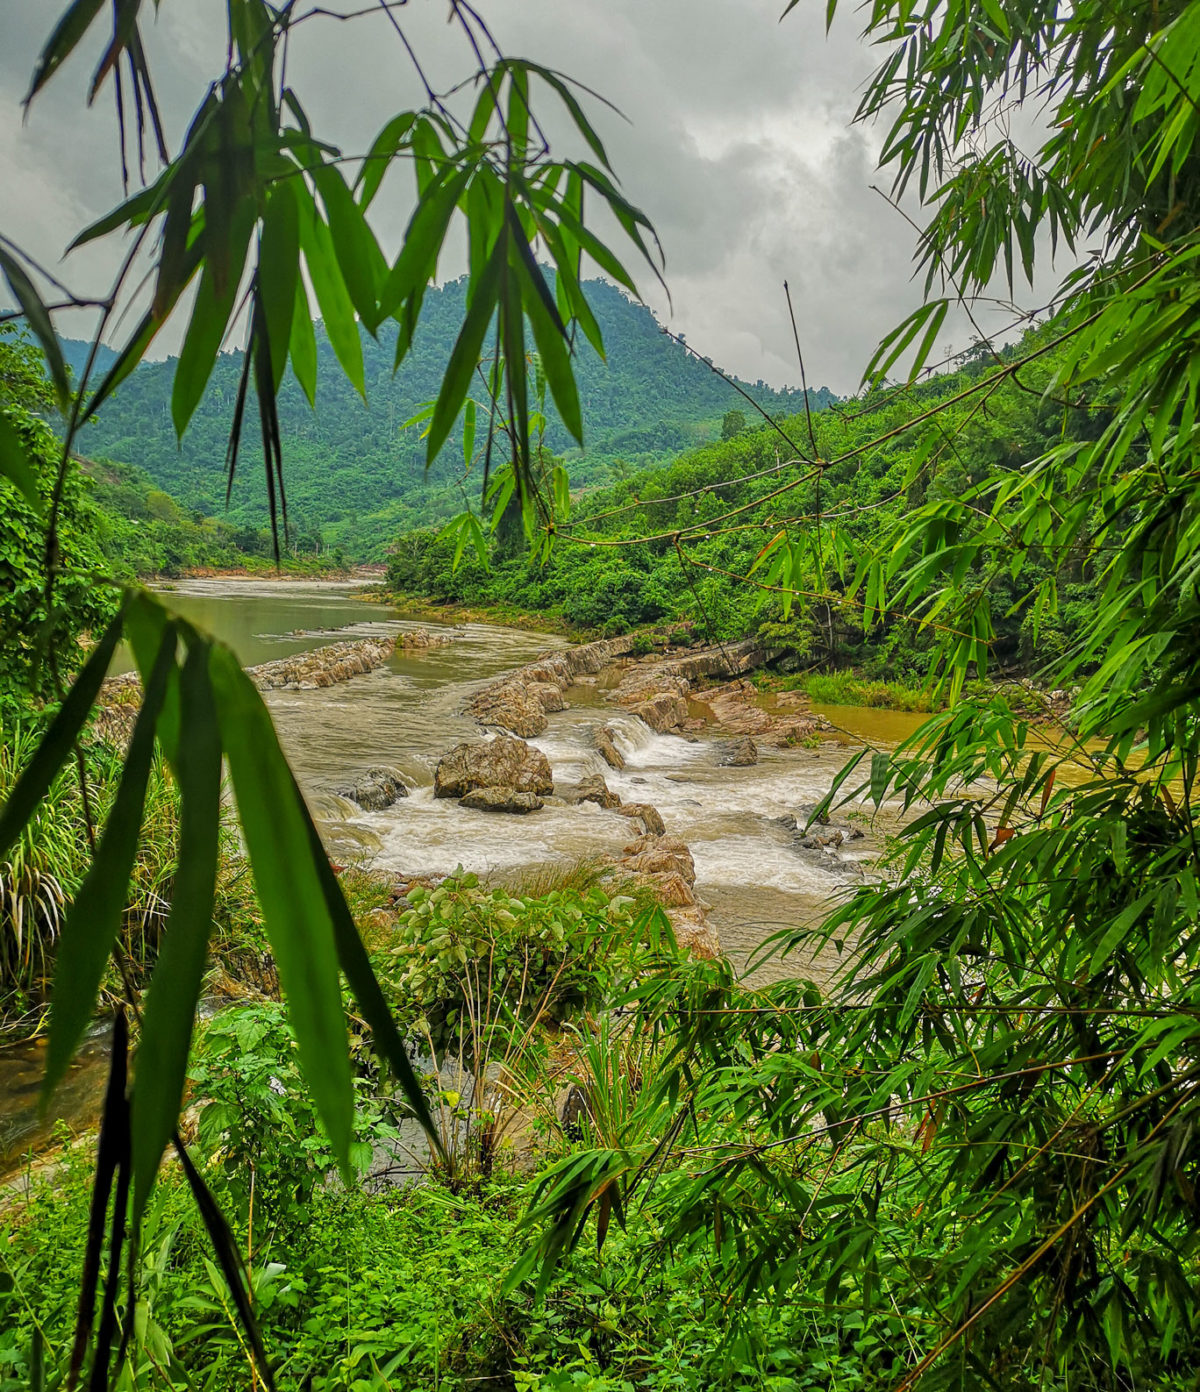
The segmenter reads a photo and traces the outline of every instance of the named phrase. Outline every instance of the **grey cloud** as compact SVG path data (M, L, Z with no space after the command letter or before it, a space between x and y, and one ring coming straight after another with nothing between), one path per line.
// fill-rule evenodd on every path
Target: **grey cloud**
M840 18L826 40L823 0L808 0L779 24L780 0L485 0L482 8L502 47L559 68L611 98L629 120L592 105L627 194L653 217L665 246L672 308L644 272L639 279L656 311L700 351L743 376L781 383L799 381L781 284L788 278L797 304L810 383L852 391L878 337L920 301L911 277L912 230L871 191L877 135L850 123L873 58L856 39L853 14ZM77 230L120 198L110 95L85 112L81 95L90 67L81 59L55 81L22 125L18 103L47 20L46 8L2 0L5 44L0 59L0 186L21 191L0 216L3 231L53 262ZM316 125L349 150L362 149L390 112L419 99L420 85L381 17L352 24L314 22L296 36L288 70ZM167 0L147 36L172 145L176 146L222 52L222 7L219 0ZM469 69L469 56L440 3L414 0L401 14L435 86L446 87ZM408 194L403 174L393 176L379 205L381 238L394 253L408 212ZM89 293L101 288L113 265L113 249L97 247L69 260L72 283ZM458 272L452 256L442 270Z

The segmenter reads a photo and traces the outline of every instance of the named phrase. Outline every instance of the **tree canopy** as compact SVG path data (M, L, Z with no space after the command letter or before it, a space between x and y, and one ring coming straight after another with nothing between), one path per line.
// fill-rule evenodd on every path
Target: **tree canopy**
M629 1004L668 1042L670 1064L632 1129L545 1172L532 1217L540 1236L509 1280L541 1282L571 1247L643 1204L674 1249L708 1253L736 1321L738 1292L814 1291L825 1313L851 1308L885 1383L1075 1388L1188 1384L1197 1365L1197 1124L1200 1120L1200 857L1196 837L1200 681L1197 492L1200 8L1177 0L874 0L865 31L883 55L859 116L884 124L883 167L925 213L919 248L931 297L883 342L867 376L902 417L867 440L824 439L812 417L769 425L790 451L774 490L657 526L653 510L678 499L631 499L647 523L628 543L682 545L689 534L774 521L744 579L817 613L851 604L867 626L902 615L925 626L948 707L896 752L866 751L848 764L814 818L850 798L909 811L887 879L858 889L815 935L846 955L842 980L826 993L800 981L751 996L717 964L648 975ZM519 508L539 559L568 543L570 488L538 449L539 384L574 439L582 432L570 333L602 344L580 277L584 255L630 290L633 278L590 221L599 203L635 255L658 273L652 229L622 194L574 89L558 73L495 53L478 11L454 0L450 15L466 37L472 90L397 113L355 169L313 131L278 59L289 26L322 17L229 0L229 58L164 172L80 238L127 228L156 261L152 302L99 385L86 368L74 396L35 265L0 239L0 268L46 355L67 426L48 505L46 618L59 600L72 447L80 425L115 392L192 283L197 287L172 385L173 425L187 429L246 290L248 343L231 408L227 476L236 483L241 427L254 386L271 514L282 524L285 484L277 399L287 362L311 399L317 370L304 278L310 280L340 369L363 389L362 329L396 321L395 362L409 355L450 222L465 219L470 263L462 324L425 422L430 462L456 431ZM229 652L144 593L126 592L0 816L0 847L18 836L71 750L120 636L134 647L145 691L116 800L61 935L45 1086L58 1082L91 1012L129 877L155 742L173 765L183 799L179 870L164 949L147 993L129 1120L119 1048L101 1177L143 1213L163 1151L174 1133L211 912L222 760L226 759L304 1074L336 1158L347 1164L353 1102L338 970L435 1147L441 1144L396 1028L260 698ZM1030 281L1048 242L1074 258L1033 336L1014 352L984 340L986 364L953 394L929 401L918 385L949 309ZM1047 732L997 694L966 696L1013 615L1027 616L1035 648L1071 577L1087 576L1095 599L1043 659L1042 682L1070 692L1071 713ZM997 408L1003 391L1030 394L1060 421L1056 440L937 488L977 417ZM878 537L853 524L876 500L830 499L838 474L901 435L913 443L899 488L914 495ZM157 129L136 0L118 0L111 43L93 83L123 83L142 117L130 133ZM417 203L400 255L389 265L369 225L378 183L400 159L415 170ZM48 42L28 95L50 81L101 7L74 0ZM194 1189L248 1330L255 1328L235 1254L198 1176ZM552 159L534 97L561 104L583 152ZM30 447L11 431L0 437L4 472L32 503ZM107 1375L113 1321L101 1321L95 1365ZM797 952L812 936L790 931L780 945Z

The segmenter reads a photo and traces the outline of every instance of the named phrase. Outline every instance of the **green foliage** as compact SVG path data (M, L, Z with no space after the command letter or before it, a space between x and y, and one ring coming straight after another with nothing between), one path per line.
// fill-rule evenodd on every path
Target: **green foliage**
M395 593L553 614L588 632L623 632L640 625L686 619L703 639L734 639L756 632L787 666L855 667L865 676L921 685L937 633L922 611L899 600L882 606L858 563L907 512L925 501L959 508L964 490L1003 480L1062 436L1063 412L1039 393L1049 386L1066 350L1043 353L1051 335L1039 329L1006 356L1044 354L1023 368L1020 385L1004 376L990 384L978 362L935 378L904 396L882 389L813 416L814 439L825 463L818 476L801 458L808 434L805 417L787 417L686 454L670 466L578 497L546 563L494 547L487 569L474 557L455 567L453 546L424 532L400 534L391 548L386 583ZM1059 579L1060 605L1035 614L1023 604L995 549L986 589L994 619L990 657L993 667L1023 673L1072 645L1098 593L1097 564L1082 554ZM1090 430L1105 416L1082 395L1069 423ZM1055 570L1040 558L1039 576L1049 581ZM981 556L969 574L976 583L984 575Z
M69 473L61 494L56 558L57 576L54 602L48 606L46 591L46 522L63 448L43 417L55 400L40 351L6 325L0 325L0 447L8 443L23 467L24 488L6 470L0 470L0 718L11 720L29 694L53 695L56 669L66 679L80 662L80 637L107 622L114 609L114 596L95 585L95 574L104 563L94 535L97 515L76 475Z
M188 1074L193 1105L198 1105L197 1142L201 1155L220 1171L222 1188L239 1220L248 1224L253 1211L268 1229L279 1222L301 1227L311 1211L314 1191L336 1167L337 1157L302 1079L295 1037L280 1006L260 1005L226 1009L205 1026ZM394 1109L365 1094L366 1082L360 1078L350 1159L355 1171L362 1173L371 1162L374 1145L397 1138Z
M122 579L178 576L196 570L244 569L275 573L269 530L234 524L195 511L189 512L171 496L154 486L143 469L100 459L81 463L81 471L92 505L92 533L112 574ZM344 568L346 559L337 549L324 546L322 536L292 512L289 543L281 559L284 572L319 575Z
M722 440L729 440L743 431L747 424L745 413L741 410L735 408L726 412L722 420L721 435Z
M0 959L0 1016L11 1026L24 1015L35 1019L47 1002L54 961L68 907L79 889L91 858L78 773L74 768L58 772L40 803L37 819L25 827L0 864L0 926L4 932ZM175 871L175 844L179 821L179 799L161 758L151 768L142 838L135 858L120 927L121 950L137 970L149 970L158 955ZM125 763L121 752L100 742L87 748L85 763L91 815L102 825L112 807ZM42 735L42 728L26 723L0 731L0 796L6 800Z
M863 604L865 629L908 611L925 624L945 709L895 752L862 750L812 815L866 802L904 820L886 876L858 888L819 928L781 933L781 949L844 954L842 973L825 989L789 982L751 996L714 974L707 992L666 976L640 992L675 1033L679 1060L659 1086L672 1120L624 1154L599 1146L546 1174L535 1213L550 1260L635 1193L673 1251L709 1254L736 1317L744 1300L818 1298L825 1328L847 1309L867 1334L861 1356L893 1386L1093 1389L1191 1385L1197 1362L1197 1019L1199 1014L1197 853L1200 661L1197 649L1196 287L1200 12L1191 5L1012 4L884 2L873 7L867 29L884 54L860 114L891 119L882 158L930 210L920 250L930 273L971 297L1033 265L1044 236L1073 247L1099 233L1101 250L1065 280L1051 325L967 375L956 403L934 381L905 401L942 406L899 483L905 504L847 551L846 594ZM1067 721L1050 736L1030 723L1028 690L990 692L973 680L1029 646L1048 685L1077 692ZM768 550L778 582L822 618L803 539L780 526ZM883 343L875 370L914 354L911 375L927 360L946 302L932 301ZM1044 142L1032 157L1014 144L1020 105L1037 91ZM945 433L954 445L936 491L927 466ZM829 533L826 568L844 565Z
M560 1021L572 1011L600 1006L636 958L645 927L634 915L635 901L628 896L611 896L598 887L552 889L541 895L514 895L501 888L486 889L473 874L448 878L432 890L419 887L409 893L410 907L401 912L394 945L384 950L391 961L382 967L401 1019L420 1022L440 1054L448 1045L496 1053L510 1033L521 1037L533 1024Z

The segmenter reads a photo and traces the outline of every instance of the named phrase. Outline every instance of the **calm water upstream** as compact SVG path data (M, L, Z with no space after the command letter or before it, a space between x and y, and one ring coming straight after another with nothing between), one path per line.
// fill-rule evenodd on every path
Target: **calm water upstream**
M620 850L635 835L630 820L592 804L552 806L525 818L474 812L431 795L436 761L454 744L483 735L461 707L479 686L566 640L514 628L472 623L444 627L453 637L448 645L398 655L384 667L328 689L266 693L280 736L335 859L358 861L397 875L449 873L457 867L503 878L546 862L571 862ZM824 795L855 738L894 743L922 719L893 712L830 709L830 718L847 733L815 750L760 748L760 762L749 769L720 767L721 737L658 735L587 687L574 690L571 708L549 716L549 729L533 742L548 755L556 781L569 783L597 771L623 799L657 806L669 832L688 843L696 863L698 897L707 903L725 949L740 966L771 933L822 917L839 891L839 881L799 856L779 818ZM365 601L351 584L218 579L179 582L163 597L188 619L228 642L247 666L334 641L436 625ZM0 1109L0 1157L33 1142L31 1107L21 1105L13 1089L33 1095L41 1068L36 1045L0 1061L0 1087L17 1106ZM371 764L399 766L416 785L410 795L383 812L367 813L336 793ZM63 1114L79 1120L98 1102L102 1073L97 1060L82 1063ZM603 722L613 726L627 763L619 775L598 760L591 731ZM825 975L834 962L809 967L791 960L769 963L755 974L762 980L798 972ZM868 839L846 847L867 856L874 848Z

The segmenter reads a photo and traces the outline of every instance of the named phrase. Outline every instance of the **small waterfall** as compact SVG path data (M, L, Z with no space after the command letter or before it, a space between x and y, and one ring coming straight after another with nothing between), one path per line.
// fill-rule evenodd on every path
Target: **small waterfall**
M661 738L638 716L623 712L614 712L607 722L614 735L614 741L622 755L628 759L650 746L654 740Z

